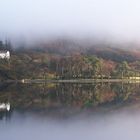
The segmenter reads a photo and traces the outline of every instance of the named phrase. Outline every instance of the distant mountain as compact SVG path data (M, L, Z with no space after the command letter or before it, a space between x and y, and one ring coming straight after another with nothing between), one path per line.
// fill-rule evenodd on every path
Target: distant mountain
M116 43L102 42L104 41L99 42L94 40L95 41L79 40L54 40L52 41L37 43L29 47L30 46L20 48L20 49L18 48L19 51L33 52L45 52L49 54L57 55L62 56L67 56L75 54L90 55L94 55L100 58L107 59L105 60L110 60L118 62L125 61L131 62L135 61L140 60L140 49L139 44L131 43Z

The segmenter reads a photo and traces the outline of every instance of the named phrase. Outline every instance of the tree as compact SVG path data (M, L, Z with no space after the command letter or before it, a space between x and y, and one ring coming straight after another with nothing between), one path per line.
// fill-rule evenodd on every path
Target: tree
M124 76L128 76L129 74L130 67L129 66L127 62L125 61L121 62L123 63L118 64L116 68L117 74L119 77L120 75L122 79Z
M1 42L0 40L0 50L2 50L4 45L2 40Z
M92 75L94 75L94 77L98 77L96 76L101 75L102 77L102 60L101 60L95 56L91 55L93 56L86 56L86 58L85 59L88 64L92 66L91 76Z
M12 51L12 45L10 41L8 40L6 40L5 43L5 49L10 50L8 51Z

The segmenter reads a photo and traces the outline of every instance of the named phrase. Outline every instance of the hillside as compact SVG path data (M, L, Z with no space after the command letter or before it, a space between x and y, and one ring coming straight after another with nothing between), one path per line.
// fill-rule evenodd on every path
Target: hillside
M0 59L0 80L13 79L23 79L48 78L46 79L59 78L66 79L79 78L107 78L112 77L119 78L123 76L129 76L138 75L139 73L135 73L136 69L138 72L140 69L140 51L132 51L129 49L111 47L111 45L103 44L104 43L96 44L92 44L90 43L86 45L86 43L80 43L69 41L57 41L46 43L39 43L34 46L27 46L15 48L10 44L10 46L3 43L0 48L1 49L6 49L10 50L11 54L10 61Z
M69 56L74 54L93 55L103 59L110 60L118 62L124 61L133 62L139 60L140 60L140 49L138 44L131 43L129 44L118 44L102 42L94 41L96 42L88 41L84 40L80 42L81 41L69 40L54 40L52 41L37 43L34 45L23 47L16 49L22 52L45 52L49 54L57 55L62 56Z

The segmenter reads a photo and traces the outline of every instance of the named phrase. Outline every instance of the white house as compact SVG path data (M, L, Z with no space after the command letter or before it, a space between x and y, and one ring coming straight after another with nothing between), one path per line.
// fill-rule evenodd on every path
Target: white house
M8 51L0 51L0 59L10 59L10 52Z

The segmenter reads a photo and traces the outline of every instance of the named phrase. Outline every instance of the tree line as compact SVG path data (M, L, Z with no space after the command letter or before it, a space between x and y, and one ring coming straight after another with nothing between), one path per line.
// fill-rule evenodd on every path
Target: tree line
M79 53L75 52L75 53L65 55L55 54L50 53L46 51L41 51L30 48L26 49L13 49L13 47L10 41L6 41L4 42L0 41L0 50L10 50L11 52L10 65L3 60L0 61L0 79L21 79L25 78L29 79L42 78L69 79L81 79L79 78L88 79L99 79L122 78L126 78L139 76L140 65L139 61L132 62L126 61L115 61L112 59L107 59L91 54L87 54L79 52Z
M139 76L139 71L135 71L134 69L130 67L127 61L125 61L118 63L114 62L110 60L105 60L101 58L99 58L93 55L88 56L82 55L73 55L75 56L70 56L62 57L58 59L51 60L49 66L48 64L49 69L55 72L56 73L56 77L62 79L81 78L95 78L93 79L102 78L124 78L132 76Z

